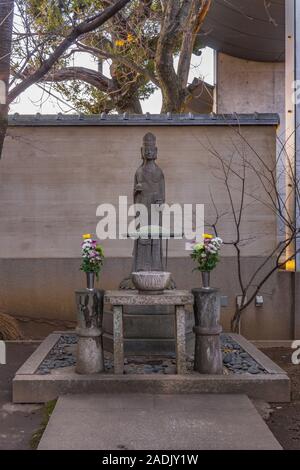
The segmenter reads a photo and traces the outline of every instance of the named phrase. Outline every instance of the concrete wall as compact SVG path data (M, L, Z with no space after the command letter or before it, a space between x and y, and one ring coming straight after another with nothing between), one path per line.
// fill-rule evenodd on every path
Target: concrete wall
M214 218L214 211L211 201L210 190L221 213L229 210L229 203L218 159L211 152L217 152L228 159L237 147L247 154L247 158L254 159L253 152L241 140L234 130L229 127L147 127L81 127L23 127L11 128L5 143L4 156L1 165L0 187L1 235L0 258L73 258L78 256L81 233L95 233L97 223L96 210L99 204L110 203L117 205L120 195L126 195L132 203L133 180L135 171L141 163L140 149L143 135L150 130L156 133L159 152L158 163L164 171L166 184L166 200L169 204L178 203L205 204L205 217L208 222ZM260 235L246 246L244 256L264 255L274 246L275 221L272 211L253 200L247 211L247 220L243 229L245 236L256 229ZM267 161L271 166L275 156L275 126L243 127L243 135ZM122 240L104 240L103 244L107 257L127 257L132 251L132 241ZM255 192L262 200L265 196L258 179L251 175L248 180L247 189L248 194ZM170 243L170 256L186 256L185 242L176 240ZM232 230L232 218L226 217L221 221L220 230L224 237L230 237ZM230 255L231 251L225 250L224 255ZM263 220L264 228L258 230Z
M35 318L33 322L22 323L25 332L34 337L38 337L54 329L61 330L61 323L52 322L57 319L71 322L76 320L74 298L74 290L85 285L85 277L79 270L80 259L63 258L59 259L0 259L1 309L18 317ZM279 272L264 286L263 293L265 302L263 307L258 308L251 306L243 318L241 331L249 339L293 339L293 329L291 273ZM212 284L220 288L222 295L228 295L228 307L222 309L221 317L223 328L229 332L230 326L230 320L235 307L235 297L239 292L236 271L236 262L234 258L228 257L223 259L212 275ZM184 258L171 258L168 267L172 273L178 287L188 289L201 286L201 278L198 272L193 271L194 266L191 260L187 256ZM98 286L107 289L115 289L119 282L129 273L132 261L128 258L107 258ZM249 276L262 260L256 258L248 257L243 260L245 276Z
M278 136L282 136L284 141L285 135L285 62L259 62L241 59L221 53L217 53L217 113L226 113L273 112L279 114L281 123L278 132Z
M280 118L280 124L277 130L277 150L278 160L277 164L278 174L278 187L284 200L286 188L286 171L285 152L281 150L285 144L286 138L285 83L285 62L259 62L241 59L227 55L223 53L217 53L217 75L216 98L216 108L218 113L243 113L256 112L258 113L267 111L279 114ZM281 220L278 220L278 237L285 233L285 228Z
M75 320L74 291L86 283L83 275L79 270L81 233L94 232L97 223L96 208L102 202L116 203L119 195L128 195L131 199L133 174L140 163L140 148L143 135L150 130L156 134L159 151L158 162L164 172L166 180L167 203L204 203L206 220L210 221L215 216L210 196L210 190L220 212L227 212L229 204L217 159L211 153L212 148L228 158L241 142L234 129L219 126L169 127L126 126L112 127L10 127L5 144L4 157L0 164L0 284L1 288L0 309L14 315L34 318L38 322L30 333L39 336L44 319ZM289 273L277 273L264 288L265 306L259 309L251 306L242 323L242 333L252 339L290 339L293 334L292 299ZM247 210L242 236L256 235L243 249L243 269L246 278L276 244L276 221L272 212L265 205L252 200ZM119 282L130 272L132 241L104 240L106 262L101 278L101 288L117 288ZM222 311L222 324L228 330L236 296L239 292L236 274L236 263L232 250L224 247L223 259L213 275L213 281L229 299L229 306ZM169 265L179 288L191 288L200 284L200 275L192 272L193 266L183 241L171 241ZM269 163L275 162L275 126L246 126L241 129L244 136L265 159ZM233 233L232 219L226 217L220 228L220 235L229 241ZM258 199L264 197L254 175L247 182L247 194L255 193Z

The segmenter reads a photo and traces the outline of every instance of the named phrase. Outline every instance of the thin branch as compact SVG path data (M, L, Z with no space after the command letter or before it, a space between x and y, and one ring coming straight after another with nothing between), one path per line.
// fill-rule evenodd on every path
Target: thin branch
M8 100L10 104L16 97L30 86L38 81L49 72L52 67L60 58L69 47L81 36L100 27L102 25L112 17L127 4L132 0L119 0L94 17L85 21L74 27L61 43L57 46L47 60L45 60L39 69L13 88L13 89L9 94Z
M113 88L113 81L99 72L95 70L90 69L83 67L74 66L72 67L67 67L52 71L47 75L42 78L42 81L49 82L58 82L70 80L80 80L94 86L102 91L106 92Z
M100 49L91 46L87 46L79 42L77 44L83 51L90 52L98 57L112 60L120 63L131 69L137 73L148 78L150 81L158 87L160 87L160 83L154 73L147 69L140 66L131 60L126 57L116 54L104 51Z

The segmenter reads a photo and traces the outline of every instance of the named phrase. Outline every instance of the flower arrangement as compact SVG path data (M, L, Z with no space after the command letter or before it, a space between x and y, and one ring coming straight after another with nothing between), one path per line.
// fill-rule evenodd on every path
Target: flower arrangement
M96 274L97 280L103 264L104 258L104 254L102 246L98 244L96 240L93 240L91 234L85 234L81 237L83 238L81 253L82 257L81 270L87 273L92 273Z
M199 243L194 246L191 254L191 258L198 263L198 267L196 269L203 272L209 272L213 270L216 266L220 259L219 255L221 246L223 242L221 238L213 236L209 234L203 234L203 243Z

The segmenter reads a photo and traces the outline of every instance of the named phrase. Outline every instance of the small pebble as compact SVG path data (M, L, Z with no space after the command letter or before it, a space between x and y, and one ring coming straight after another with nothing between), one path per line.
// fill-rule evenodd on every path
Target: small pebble
M228 335L222 333L221 338L221 343L223 355L224 371L225 374L243 374L248 373L252 374L267 373L267 371L259 364ZM53 369L74 366L76 363L75 348L69 346L77 344L77 336L73 334L64 334L50 352L38 369L37 373L43 375L49 374ZM177 356L173 353L166 358L160 359L153 358L144 363L148 358L136 357L125 358L124 363L127 374L173 374ZM113 366L113 359L111 354L105 358L105 369L111 373ZM193 372L194 359L192 355L187 355L187 368L189 372Z

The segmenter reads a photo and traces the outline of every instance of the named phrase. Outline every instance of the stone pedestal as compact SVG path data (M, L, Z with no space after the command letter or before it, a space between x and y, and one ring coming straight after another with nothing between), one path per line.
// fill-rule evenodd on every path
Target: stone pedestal
M125 306L173 306L175 315L176 345L176 357L177 373L182 374L186 373L186 355L185 332L185 305L193 305L193 296L187 291L171 290L167 290L162 293L157 295L139 294L138 291L128 290L122 290L118 291L106 291L105 296L105 302L111 304L113 308L113 330L114 352L114 374L124 374L124 346L123 323L123 310Z
M164 356L173 357L176 350L176 336L174 312L174 306L170 305L160 306L161 305L139 306L132 306L128 305L123 307L124 352L125 356ZM113 316L112 311L107 305L104 309L103 328L103 339L104 349L113 352ZM194 349L194 335L193 331L194 321L194 315L192 309L186 308L186 342L187 350L190 354Z
M104 295L104 291L96 289L90 290L84 289L76 292L77 318L78 323L77 326L76 331L78 335L77 354L76 372L80 374L94 374L104 371L104 360L102 336L103 303Z
M223 374L223 366L220 339L220 333L222 332L222 328L219 323L220 315L220 297L218 289L208 288L209 289L200 288L192 290L194 298L194 308L195 324L194 331L196 336L195 339L195 357L194 368L197 372L205 374Z

